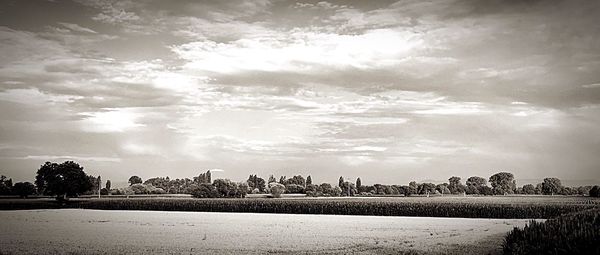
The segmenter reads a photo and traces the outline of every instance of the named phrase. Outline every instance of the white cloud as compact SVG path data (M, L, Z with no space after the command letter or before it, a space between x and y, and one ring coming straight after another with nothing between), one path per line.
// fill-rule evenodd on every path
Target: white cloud
M308 32L299 30L280 38L241 39L230 43L219 43L212 41L199 41L171 47L174 52L181 58L189 62L185 65L188 69L222 73L232 73L255 70L272 72L279 71L293 71L297 72L318 71L321 66L333 68L345 68L350 67L362 69L371 69L395 65L413 49L417 47L422 43L417 34L406 31L400 31L384 29L370 31L359 35L345 35Z

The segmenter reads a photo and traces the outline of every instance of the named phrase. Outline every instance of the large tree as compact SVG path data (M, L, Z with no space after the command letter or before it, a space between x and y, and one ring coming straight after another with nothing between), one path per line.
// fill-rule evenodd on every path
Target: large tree
M544 178L542 185L542 193L546 195L553 195L559 193L562 189L563 188L561 182L558 178Z
M493 175L489 178L489 181L492 187L493 193L497 195L508 194L513 194L516 188L516 184L514 179L514 175L512 173L504 172L500 172Z
M41 166L37 173L36 180L35 182L41 193L48 195L56 195L57 199L65 199L69 197L77 196L82 193L90 191L93 185L90 181L90 179L85 173L83 169L79 164L72 161L67 161L60 164L48 162Z

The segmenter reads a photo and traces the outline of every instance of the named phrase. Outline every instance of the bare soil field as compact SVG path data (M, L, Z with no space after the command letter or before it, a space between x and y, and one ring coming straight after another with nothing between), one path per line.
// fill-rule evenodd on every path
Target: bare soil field
M423 253L456 254L490 254L499 253L504 235L515 226L523 227L529 220L519 219L477 219L453 218L320 215L231 213L95 210L79 209L0 211L0 253L5 254L146 254L150 253L173 254L323 254L419 254Z

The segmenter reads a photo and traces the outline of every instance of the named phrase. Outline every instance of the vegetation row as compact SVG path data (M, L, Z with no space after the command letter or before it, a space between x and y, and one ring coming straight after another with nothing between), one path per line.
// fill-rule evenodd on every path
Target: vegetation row
M340 177L337 186L327 183L315 184L310 176L305 178L299 174L290 178L282 175L278 180L272 175L266 180L256 175L250 175L246 181L236 182L226 179L212 179L210 170L193 178L173 179L166 177L157 177L148 179L144 182L139 176L130 176L129 181L130 186L123 188L113 189L108 179L104 187L100 176L96 177L88 175L83 171L83 167L72 161L68 161L61 163L47 162L38 169L34 186L31 182L21 182L13 185L12 180L0 175L0 195L8 195L13 194L25 197L33 194L54 196L61 201L84 194L119 195L148 194L190 194L195 197L202 198L243 198L249 193L269 193L274 197L279 197L282 193L303 194L310 196L370 196L393 195L407 196L416 195L442 195L446 194L481 195L533 194L556 195L587 195L596 197L600 195L600 186L565 187L558 178L545 178L542 183L536 185L528 184L518 187L513 174L508 172L499 172L487 178L476 176L469 177L464 184L460 177L454 176L450 177L447 183L418 183L414 180L407 185L387 185L383 184L363 185L361 179L357 177L356 182L347 181Z
M158 199L101 199L73 201L64 203L48 201L34 201L14 200L0 203L0 209L17 209L66 208L99 209L104 210L144 210L179 211L230 212L271 213L304 214L370 215L383 216L453 217L470 218L551 218L563 214L599 207L595 204L505 204L483 203L424 203L413 201L397 199L393 201L387 200L382 201L361 199L167 199L160 198Z

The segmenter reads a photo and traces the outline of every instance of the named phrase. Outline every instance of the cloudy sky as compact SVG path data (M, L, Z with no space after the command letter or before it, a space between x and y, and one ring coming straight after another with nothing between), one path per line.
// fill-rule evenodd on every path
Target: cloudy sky
M90 173L119 183L135 173L145 179L153 176L190 177L208 169L224 169L215 177L243 180L250 174L274 175L311 174L316 182L336 182L340 174L351 180L360 175L365 183L407 183L411 180L445 180L452 175L488 177L499 170L513 172L520 181L551 176L578 183L595 183L600 179L600 1L358 1L340 2L246 0L236 1L111 1L97 0L51 1L4 0L0 5L0 172L17 180L32 180L42 162L76 160Z

